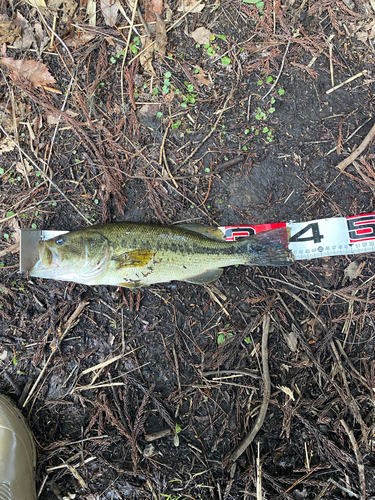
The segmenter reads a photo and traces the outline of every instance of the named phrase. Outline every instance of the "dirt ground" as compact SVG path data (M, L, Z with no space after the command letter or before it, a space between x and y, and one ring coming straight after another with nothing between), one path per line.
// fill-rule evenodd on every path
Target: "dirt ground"
M202 286L179 282L155 285L138 291L30 278L19 270L19 228L75 230L91 223L129 220L169 224L178 222L217 225L309 220L374 212L375 153L371 143L342 173L335 167L362 143L374 123L375 4L373 0L265 0L256 4L245 0L203 2L199 12L192 1L157 1L123 2L116 16L116 4L102 2L89 17L96 2L71 0L23 3L0 0L1 81L0 86L1 135L0 328L0 390L18 402L28 420L38 447L37 484L40 499L240 499L261 498L308 499L375 498L375 416L374 253L299 261L287 268L229 267L215 284ZM255 425L267 390L261 354L266 318L270 318L268 357L271 387L265 419L252 444L234 461L233 452ZM355 273L348 273L348 265L354 262ZM35 61L27 68L18 61ZM146 49L154 40L158 50ZM136 32L128 29L132 18Z

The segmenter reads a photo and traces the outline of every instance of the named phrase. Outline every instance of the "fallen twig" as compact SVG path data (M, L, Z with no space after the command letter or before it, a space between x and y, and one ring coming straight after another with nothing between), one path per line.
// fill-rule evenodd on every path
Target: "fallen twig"
M230 461L236 461L248 447L250 445L261 428L265 419L270 399L271 391L271 382L269 373L268 356L268 339L270 323L270 316L268 314L264 316L263 323L262 346L262 360L263 374L264 388L263 399L258 416L253 428L250 432L238 446L234 451L230 457Z
M281 65L280 70L276 79L268 91L263 97L262 100L263 100L270 94L277 84L282 73L285 61L286 56L288 52L290 46L290 42L289 40L283 57Z
M359 479L359 483L361 494L361 500L364 500L366 497L366 487L364 467L362 457L360 453L358 445L352 430L350 430L344 419L341 419L340 422L344 428L347 433L352 445L356 457Z
M326 94L329 94L341 87L363 75L367 73L367 70L363 70L363 71L351 77L345 81L333 87L327 91L326 90Z
M348 166L357 158L373 139L375 136L375 123L361 144L352 152L350 156L345 159L336 166L336 168L343 172L346 168Z

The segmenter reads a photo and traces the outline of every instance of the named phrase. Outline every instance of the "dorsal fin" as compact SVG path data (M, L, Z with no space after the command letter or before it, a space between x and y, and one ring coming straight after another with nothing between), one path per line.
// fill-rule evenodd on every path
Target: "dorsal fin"
M212 239L218 240L221 241L225 241L225 236L222 232L221 230L214 226L208 226L196 224L188 224L182 223L184 224L177 224L176 226L187 230L201 234Z

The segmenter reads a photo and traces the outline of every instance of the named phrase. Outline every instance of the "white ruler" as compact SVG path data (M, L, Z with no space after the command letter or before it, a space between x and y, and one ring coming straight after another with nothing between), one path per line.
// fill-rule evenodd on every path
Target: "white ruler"
M257 225L224 226L219 228L223 233L227 241L234 241L242 237L277 228L288 227L291 231L288 247L293 253L296 260L307 259L339 255L357 254L375 251L375 214L365 214L349 217L321 219L305 222L298 222L276 223Z

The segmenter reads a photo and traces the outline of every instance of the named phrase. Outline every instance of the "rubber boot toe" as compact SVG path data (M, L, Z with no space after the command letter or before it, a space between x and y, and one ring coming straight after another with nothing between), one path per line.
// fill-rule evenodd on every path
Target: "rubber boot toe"
M21 412L8 397L0 394L0 500L36 500L35 481L35 475L36 455L35 446L31 432Z

